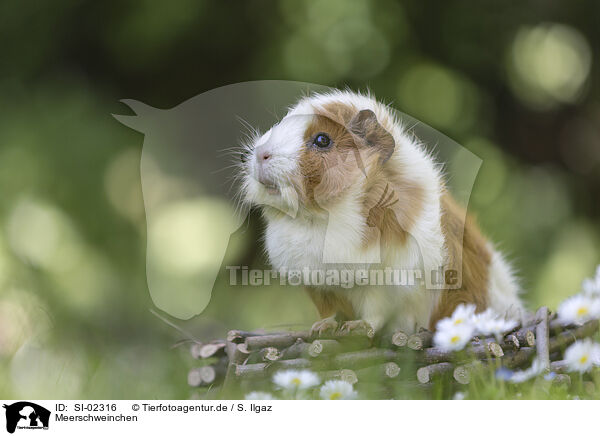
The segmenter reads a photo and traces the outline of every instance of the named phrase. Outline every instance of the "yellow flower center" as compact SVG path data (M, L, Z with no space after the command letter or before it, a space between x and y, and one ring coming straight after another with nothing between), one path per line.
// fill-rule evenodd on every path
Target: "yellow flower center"
M455 344L460 341L460 336L456 335L452 337L451 340L450 340L452 344Z
M337 392L335 392L330 395L330 400L339 400L341 397L342 396L341 393Z
M454 325L458 325L462 323L463 323L463 319L457 319L454 321Z
M588 357L589 356L585 355L581 357L579 361L582 365L586 363L588 361Z
M301 380L297 377L293 379L292 378L291 383L297 386L299 386L301 384Z
M588 308L586 307L580 307L577 312L577 316L583 316L587 314L588 314Z

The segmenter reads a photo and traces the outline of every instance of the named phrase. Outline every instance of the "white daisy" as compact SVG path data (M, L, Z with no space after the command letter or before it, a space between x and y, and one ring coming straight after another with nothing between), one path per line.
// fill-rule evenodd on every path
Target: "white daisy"
M514 320L508 320L501 316L489 307L483 313L475 314L471 317L471 322L476 334L484 336L494 335L498 338L518 325L518 322Z
M568 366L571 371L583 373L588 371L595 365L600 365L600 344L594 343L588 338L582 341L577 341L567 348L565 352L565 360Z
M258 391L254 391L247 394L245 397L246 400L275 400L276 398L272 395L270 393Z
M287 370L277 372L273 377L273 382L280 388L288 390L303 390L311 388L320 384L319 377L313 372L306 370Z
M490 318L482 320L478 323L476 328L478 332L485 336L493 335L497 337L497 338L501 336L505 333L515 328L518 324L518 322L511 320L507 320L501 317L490 317Z
M600 264L597 268L595 277L586 279L583 281L582 286L583 293L589 296L600 296Z
M473 336L474 331L472 325L468 323L452 324L454 323L443 323L442 325L438 324L438 328L433 339L436 346L445 351L455 351L463 349Z
M351 400L356 398L357 394L354 390L352 385L346 381L338 380L329 380L321 387L320 392L320 397L325 400Z
M466 323L470 323L475 313L476 306L469 304L470 305L459 304L456 308L451 317L443 319L438 322L438 327L442 322L442 324L451 323L455 325Z
M470 322L473 326L476 331L478 331L480 325L484 324L498 316L490 307L483 312L472 315Z
M582 324L592 319L600 318L600 300L582 294L578 294L562 302L559 306L557 311L559 322L564 325L571 324Z

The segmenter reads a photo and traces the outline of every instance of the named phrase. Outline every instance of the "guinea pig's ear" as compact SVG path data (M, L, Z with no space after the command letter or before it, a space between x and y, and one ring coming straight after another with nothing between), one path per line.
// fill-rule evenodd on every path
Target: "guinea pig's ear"
M378 121L374 112L368 109L364 109L357 113L351 120L348 127L350 132L364 140L367 146L378 148L381 154L381 163L387 161L391 156L395 147L395 142L393 137Z

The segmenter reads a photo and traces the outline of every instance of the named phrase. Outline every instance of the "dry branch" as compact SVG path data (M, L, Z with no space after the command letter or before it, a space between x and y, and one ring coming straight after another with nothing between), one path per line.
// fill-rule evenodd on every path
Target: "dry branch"
M516 368L521 367L529 363L536 353L535 348L527 347L523 347L518 351L506 356L502 361L503 366L510 368Z
M484 354L488 354L492 357L502 357L504 354L503 348L494 339L490 338L485 338L483 339L477 338L472 340L470 346L467 350L472 354L479 356L483 356Z
M566 361L562 360L557 360L559 361L554 361L550 363L550 370L553 372L561 374L561 373L565 373L569 372L569 366Z
M550 339L549 334L549 312L548 308L544 306L537 311L536 316L539 320L536 329L536 338L537 344L536 351L538 360L544 370L550 370L550 352L549 343Z
M516 335L512 334L508 334L510 335L505 336L503 343L501 345L504 351L515 351L519 349L521 345Z
M226 346L227 355L230 363L240 364L246 362L250 356L250 352L247 349L245 343L237 344L232 342L228 342Z
M433 337L433 333L426 330L424 330L409 336L407 343L408 347L413 350L421 350L431 346Z
M455 367L453 371L453 378L459 383L465 385L470 383L471 378L471 374L476 365L473 363L468 363L470 364L460 365Z
M224 355L226 350L225 349L226 343L219 341L220 342L215 342L202 345L198 351L197 354L199 358L207 358L211 357Z
M195 387L202 386L206 386L214 383L225 375L226 369L226 365L223 363L219 363L214 365L208 365L196 368L191 369L188 374L188 385Z
M434 377L439 376L446 374L450 372L454 369L454 365L448 362L442 362L422 367L417 370L417 378L420 383L428 383L433 380Z
M400 374L401 368L394 362L387 362L382 364L360 369L356 371L357 379L362 382L367 381L377 381L396 378Z
M488 339L482 342L480 341L473 341L469 347L467 347L464 353L457 353L450 351L445 351L435 347L425 349L420 357L420 360L425 363L431 364L444 362L457 361L474 358L480 359L488 359L492 357L502 357L504 353L501 347L492 339Z
M546 362L547 368L558 374L553 380L553 384L568 385L571 379L565 374L570 370L561 358L564 349L576 340L594 335L599 329L599 320L592 321L580 326L560 326L546 308L541 308L530 320L506 335L499 341L489 337L475 338L460 352L450 352L431 346L432 333L424 330L410 336L401 331L395 331L375 341L379 346L375 349L369 331L364 329L328 333L317 338L308 331L267 333L232 330L227 334L228 341L215 341L208 343L193 343L190 348L191 355L198 358L222 357L217 363L191 369L188 374L188 383L192 386L206 386L220 383L224 376L222 392L233 392L228 390L235 383L245 380L267 381L278 370L297 369L309 369L318 373L323 380L334 379L363 384L366 388L371 383L397 378L393 383L403 383L414 377L414 373L399 377L407 371L401 371L397 363L411 360L421 365L416 375L419 386L432 386L432 380L441 375L451 373L458 383L465 384L470 382L473 372L487 366L491 369L500 365L509 368L525 368L536 355ZM402 347L410 348L415 351L408 351Z
M295 343L281 351L282 353L281 359L285 360L308 356L308 349L311 344L305 342L300 338L298 338Z
M340 352L342 348L341 344L337 341L332 339L321 339L319 340L314 340L308 348L308 352L309 356L315 358L324 355L335 354Z
M203 344L199 342L194 342L190 347L190 353L194 359L199 359L200 357L200 349L202 348Z
M535 329L535 325L530 325L532 326L527 326L520 329L514 332L513 334L518 340L521 346L532 347L536 346Z
M202 385L202 378L200 372L197 368L192 368L188 373L188 384L193 387L197 387Z
M408 342L409 335L402 331L398 330L397 331L391 332L384 335L380 338L378 345L384 348L392 348L396 347L398 348L405 347Z
M311 363L308 359L299 358L297 359L282 360L270 363L262 362L263 363L246 364L236 365L235 371L235 375L237 378L252 379L258 379L267 377L274 372L278 370L297 369L303 369L311 367Z
M310 337L310 333L305 331L294 332L248 337L245 339L245 343L249 351L252 351L268 347L283 348L288 347L295 343L297 339L308 340Z
M389 361L394 361L399 358L399 354L394 351L386 349L380 349L374 348L366 350L353 352L342 353L335 356L331 359L331 363L336 367L349 368L353 369L358 368L362 368L371 366Z
M574 340L580 339L594 335L598 331L599 325L599 320L593 320L586 323L581 326L571 330L566 330L554 337L549 342L549 348L550 352L559 351L576 341Z
M397 331L392 335L391 339L391 343L396 346L399 347L403 347L407 345L408 341L408 335L405 333L401 331Z
M319 373L320 378L323 380L341 380L349 383L355 385L359 380L357 374L353 370L347 369L338 370L324 371Z
M268 376L267 372L268 364L266 363L257 363L255 364L235 365L235 370L234 374L236 378L253 379L260 379L264 378Z
M271 361L275 361L279 360L282 356L282 354L277 348L273 347L266 347L259 352L259 355L263 361L269 362Z
M230 330L227 334L226 340L230 342L239 343L243 342L248 337L264 335L266 333L259 331L250 331L234 330Z

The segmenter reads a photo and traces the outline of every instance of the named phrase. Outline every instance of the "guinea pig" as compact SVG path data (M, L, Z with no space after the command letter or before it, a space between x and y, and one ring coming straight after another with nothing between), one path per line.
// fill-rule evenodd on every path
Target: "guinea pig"
M390 108L370 96L346 91L334 91L329 93L310 95L299 100L280 121L264 134L257 133L244 144L245 161L242 165L242 192L245 203L260 206L266 221L265 240L266 252L273 267L281 271L303 270L328 272L333 269L348 272L373 271L421 271L420 280L405 282L396 276L384 283L368 282L347 286L335 281L304 281L304 286L322 318L313 325L313 330L370 328L378 332L399 329L409 333L422 328L433 330L440 319L450 316L459 304L474 305L479 313L489 308L506 317L519 318L523 312L518 283L510 267L501 255L482 235L476 224L454 200L446 187L440 165L415 137L405 130ZM426 279L431 271L445 271L442 286L433 286Z

